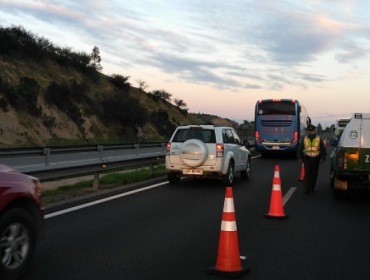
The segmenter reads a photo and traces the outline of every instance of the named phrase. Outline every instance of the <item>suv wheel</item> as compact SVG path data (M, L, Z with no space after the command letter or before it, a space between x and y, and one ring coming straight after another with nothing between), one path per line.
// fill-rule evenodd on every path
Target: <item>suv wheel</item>
M251 160L248 156L248 158L245 170L241 171L240 174L243 179L246 179L250 177L251 167Z
M168 179L171 184L178 184L180 181L180 175L176 173L167 173L167 175Z
M201 141L197 139L190 139L186 141L185 141L181 147L179 153L182 162L186 165L191 167L195 167L200 166L207 160L208 156L208 151L207 147L204 142Z
M227 186L231 186L233 184L234 176L234 170L233 163L230 161L227 174L226 174L222 176L222 180L223 184Z
M36 231L32 219L28 213L21 209L12 209L4 214L0 219L0 279L17 279L23 275L27 270L29 266L35 250L36 238Z

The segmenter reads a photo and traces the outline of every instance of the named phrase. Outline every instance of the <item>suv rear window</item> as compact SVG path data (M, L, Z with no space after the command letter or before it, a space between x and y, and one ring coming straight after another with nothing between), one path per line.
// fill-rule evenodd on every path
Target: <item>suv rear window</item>
M216 143L215 135L215 131L214 130L200 129L197 128L193 129L178 129L173 139L171 140L174 142L185 142L186 140L193 139L197 139L202 141L205 143Z

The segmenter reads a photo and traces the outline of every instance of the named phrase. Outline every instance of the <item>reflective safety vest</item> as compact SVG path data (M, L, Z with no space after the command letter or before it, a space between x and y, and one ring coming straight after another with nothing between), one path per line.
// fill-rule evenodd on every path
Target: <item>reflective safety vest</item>
M320 137L318 136L311 140L310 138L306 136L304 139L304 149L303 151L304 155L311 157L317 157L320 153Z

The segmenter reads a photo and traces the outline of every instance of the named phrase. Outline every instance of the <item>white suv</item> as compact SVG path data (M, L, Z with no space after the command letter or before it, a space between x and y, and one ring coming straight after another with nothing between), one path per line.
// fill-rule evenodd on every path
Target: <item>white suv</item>
M169 181L174 184L179 182L181 177L212 178L221 179L224 184L230 186L234 182L234 172L240 172L242 178L249 178L251 170L251 156L250 152L242 142L237 133L232 127L209 125L189 125L187 126L179 126L171 136L170 141L167 145L166 160L166 169Z

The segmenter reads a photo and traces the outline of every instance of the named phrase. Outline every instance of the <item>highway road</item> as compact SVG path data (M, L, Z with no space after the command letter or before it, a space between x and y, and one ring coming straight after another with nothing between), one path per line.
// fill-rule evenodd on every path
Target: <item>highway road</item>
M208 274L206 269L215 266L219 241L221 221L226 188L219 181L186 179L176 186L165 183L149 184L128 188L123 191L114 193L116 197L94 204L92 197L87 201L76 201L47 210L43 240L38 245L35 258L26 280L48 280L119 279L123 280L164 279L225 279L225 277ZM370 279L369 255L370 249L370 226L369 193L364 190L353 192L348 200L334 200L329 187L329 160L321 166L316 191L307 195L302 192L302 187L299 181L301 166L295 158L255 157L252 161L251 179L244 180L237 176L233 190L240 254L249 258L251 271L239 278L252 280L321 279ZM286 200L283 211L290 216L285 220L264 218L269 211L274 168L279 164L282 193ZM288 200L286 193L292 193ZM81 209L71 207L80 205ZM332 148L328 147L329 155Z

